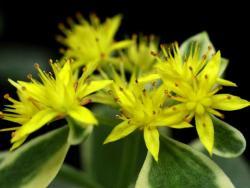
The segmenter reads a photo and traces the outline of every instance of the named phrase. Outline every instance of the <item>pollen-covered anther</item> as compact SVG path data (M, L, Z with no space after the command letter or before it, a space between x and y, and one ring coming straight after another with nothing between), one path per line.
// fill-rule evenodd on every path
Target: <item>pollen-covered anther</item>
M15 138L15 134L17 133L13 132L11 134L12 139L14 136Z
M207 59L207 55L205 53L203 56L202 54L202 59L205 60Z
M212 46L210 44L208 47L209 52L210 51L212 50Z
M154 116L156 113L156 111L154 109L152 113L153 113Z
M6 94L5 93L3 97L5 97L3 98L7 100L10 99L10 95L7 93Z
M40 69L40 65L37 63L34 64L35 69Z
M229 100L232 98L229 94L227 97L228 101Z
M154 52L155 51L150 51L150 54L154 56L158 56L158 53Z
M179 87L178 83L175 83L175 86L178 87Z
M190 66L188 67L191 72L193 71L193 68Z
M30 81L33 77L31 73L30 72L27 76L27 77Z
M205 76L204 76L206 80L208 79L208 75L206 73Z
M4 114L1 110L0 112L0 118L3 118L4 116Z

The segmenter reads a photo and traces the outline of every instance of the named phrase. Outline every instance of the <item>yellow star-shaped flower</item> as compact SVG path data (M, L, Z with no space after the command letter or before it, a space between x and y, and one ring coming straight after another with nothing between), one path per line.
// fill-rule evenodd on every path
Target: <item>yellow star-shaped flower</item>
M121 15L114 16L113 18L108 18L104 23L100 23L99 18L94 15L90 15L90 22L89 22L83 18L78 13L77 17L79 21L79 25L71 20L70 23L71 28L67 29L64 25L60 24L60 29L62 30L66 37L59 36L57 40L67 47L64 55L68 58L74 58L75 60L74 64L74 68L85 65L89 63L92 63L97 65L101 64L105 60L113 61L112 53L116 51L127 47L131 44L131 40L115 41L114 37L120 25L121 21Z
M157 72L163 80L164 84L168 90L168 96L180 103L175 106L179 111L186 113L186 118L189 122L195 116L196 128L201 141L211 155L212 153L214 142L214 130L211 115L222 117L224 116L217 110L222 110L226 111L237 110L249 106L250 104L247 100L242 99L239 97L228 94L216 94L221 89L221 85L230 86L236 86L236 84L227 80L220 78L220 74L221 56L219 51L210 59L206 59L198 60L198 49L185 60L182 57L179 51L178 46L174 46L174 48L164 52L166 56L165 62L160 62L156 67Z
M59 118L70 117L80 124L83 128L87 126L97 124L97 121L91 111L87 109L84 105L89 102L88 96L93 93L111 84L112 80L103 80L89 81L87 78L91 72L92 67L85 67L85 71L79 79L72 69L72 63L68 60L62 65L59 63L50 63L53 70L53 74L44 72L40 69L39 65L35 66L39 74L41 82L30 77L31 82L20 81L16 82L9 80L11 84L16 87L19 95L19 101L15 100L8 96L5 97L14 104L10 105L7 105L7 107L2 115L3 119L15 122L22 125L13 129L17 130L13 134L11 141L14 144L12 149L16 148L24 142L28 135L50 122Z
M164 104L166 101L166 97L164 87L154 87L150 89L145 89L145 87L138 82L133 75L128 85L121 81L115 78L116 82L112 85L113 89L112 88L114 97L118 104L121 110L121 113L118 117L123 121L113 129L109 136L106 139L104 143L112 142L122 138L128 135L137 129L142 130L144 134L144 138L146 146L156 161L158 160L159 146L160 148L159 137L159 133L157 128L162 126L166 126L174 128L186 128L191 126L188 122L184 121L185 115L184 113L177 113L171 108L165 108Z

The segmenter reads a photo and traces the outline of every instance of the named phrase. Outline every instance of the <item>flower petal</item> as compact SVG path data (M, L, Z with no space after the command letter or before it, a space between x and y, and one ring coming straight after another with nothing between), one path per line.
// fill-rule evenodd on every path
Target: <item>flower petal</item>
M220 51L218 51L207 64L204 69L203 69L199 75L200 87L204 88L204 92L205 90L206 92L212 88L216 82L219 74L220 68L221 56Z
M130 40L125 40L117 42L116 42L112 44L111 51L116 50L123 49L129 47L132 43L132 41Z
M75 120L76 121L80 123L81 123L81 125L85 128L87 127L85 126L96 124L98 123L92 112L88 109L82 106L77 106L79 107L75 107L68 112L69 116Z
M130 124L128 121L123 121L114 128L105 140L104 143L104 144L118 140L122 138L123 138L131 133L136 129L139 128L135 125Z
M228 94L219 94L212 96L212 102L213 100L212 107L213 108L226 111L238 110L246 107L250 106L250 102L246 100L240 98L240 97Z
M148 74L146 75L145 75L139 78L138 81L141 83L145 83L153 81L161 78L159 74Z
M13 138L11 140L12 143L18 141L24 137L39 129L47 123L54 119L57 115L58 117L58 112L53 111L50 109L46 109L38 112L26 123L19 128L14 134Z
M64 83L64 85L68 85L69 81L70 81L72 72L71 69L70 61L68 60L64 65L63 67L58 74L58 79L59 81Z
M157 162L158 160L158 156L160 144L159 139L159 133L157 129L158 128L147 127L145 128L144 129L144 138L146 146L149 151L152 155Z
M112 80L102 80L98 81L93 81L88 84L84 84L82 87L82 92L80 88L80 91L79 95L81 98L86 96L92 93L102 89L111 84L112 82Z
M28 136L26 136L24 137L19 140L15 142L14 143L10 149L10 151L12 151L17 148L24 143Z
M210 118L209 114L205 113L205 114L200 116L196 115L195 118L196 124L196 128L200 139L203 144L210 154L211 156L214 144L214 129L211 117Z
M168 125L168 127L179 129L184 128L189 128L193 127L191 124L185 121L184 121L182 122L181 122L177 124Z
M217 83L221 85L226 86L237 87L237 85L235 83L228 80L223 79L221 78L217 78Z

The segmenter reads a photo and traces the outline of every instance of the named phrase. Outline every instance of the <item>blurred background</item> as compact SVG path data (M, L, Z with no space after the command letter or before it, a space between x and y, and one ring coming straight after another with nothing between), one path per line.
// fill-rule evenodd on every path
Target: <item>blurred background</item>
M249 79L250 72L249 51L249 19L250 15L247 4L242 3L227 2L223 5L216 2L208 1L186 2L160 1L156 0L152 1L107 0L71 0L49 1L47 2L43 0L27 1L0 0L0 90L1 96L7 92L14 96L15 90L7 82L7 78L20 79L25 79L27 74L34 72L33 64L38 62L41 66L46 67L49 58L56 59L60 58L59 48L62 46L55 40L55 36L60 33L57 26L61 22L65 22L67 17L74 17L76 12L80 12L86 17L91 13L95 13L103 19L121 12L124 16L122 25L117 35L117 39L134 34L132 33L154 34L160 37L161 43L169 43L175 41L181 42L193 35L205 30L207 31L216 49L220 49L223 56L229 59L230 63L226 73L226 78L237 83L239 87L224 90L246 99L250 100ZM249 109L244 109L239 111L225 113L225 121L239 129L244 135L250 144L250 139L249 132L250 128L249 121ZM174 131L174 137L179 140L187 143L197 135L193 128L185 131ZM75 145L70 152L66 160L77 167L79 159L77 157L78 149ZM10 133L0 133L0 150L10 147L8 141L10 138ZM244 154L246 158L250 159L250 147L247 148ZM0 96L0 103L1 109L6 101ZM1 121L1 126L5 126L7 122Z

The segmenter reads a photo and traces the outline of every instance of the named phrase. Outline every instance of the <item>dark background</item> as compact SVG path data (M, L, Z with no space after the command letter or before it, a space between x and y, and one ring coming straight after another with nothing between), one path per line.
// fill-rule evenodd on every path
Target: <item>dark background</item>
M179 1L148 1L108 0L64 0L47 2L43 0L26 1L0 0L0 19L2 15L4 29L0 36L0 53L9 49L13 50L13 55L17 54L20 67L24 69L27 64L23 59L22 49L31 49L40 50L44 52L35 52L30 54L35 62L45 61L50 57L54 59L61 57L58 49L62 46L56 42L55 37L59 32L57 27L58 23L65 21L68 16L74 17L75 13L79 11L85 16L94 11L101 19L121 12L124 16L123 22L117 36L118 39L126 35L130 35L134 33L154 34L160 37L162 43L177 41L180 43L190 36L205 30L208 32L213 43L216 48L221 50L223 57L230 59L230 65L227 70L226 74L226 78L236 82L239 87L225 90L250 100L249 81L249 53L249 32L249 4L238 1L237 4L232 2L221 3L210 1L185 2ZM243 110L225 113L225 121L240 129L250 144L250 137L248 133L250 129L249 120L249 109L243 109ZM191 130L183 133L183 131L175 131L174 136L178 139L187 142L195 136L195 131ZM0 88L1 94L14 92L5 81L9 75L5 72L1 72L1 81ZM12 66L6 58L0 62L0 70L5 70L4 66ZM0 140L6 140L10 136L0 132ZM248 147L244 155L250 160L250 148ZM73 148L70 155L75 156L77 149ZM8 144L7 145L2 142L0 148L6 148ZM44 57L39 60L36 59L36 54ZM4 103L3 99L0 99L0 106ZM78 160L73 157L67 160ZM7 122L0 121L1 125Z

